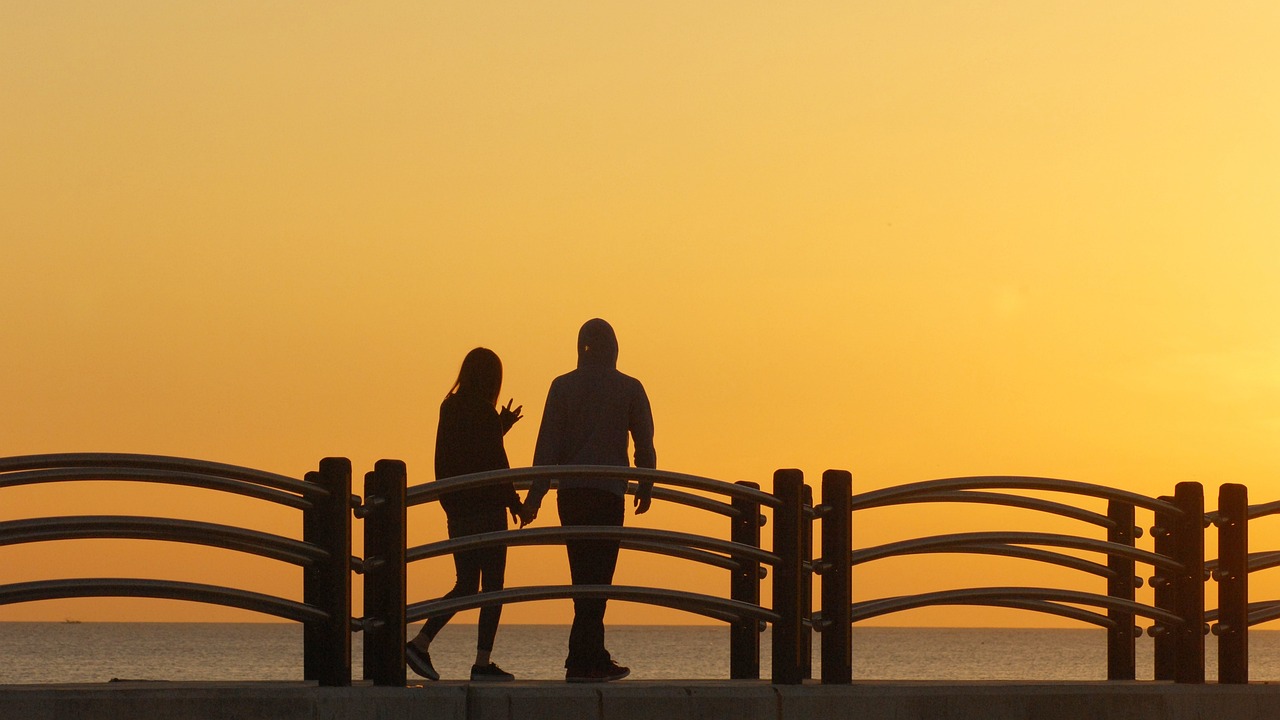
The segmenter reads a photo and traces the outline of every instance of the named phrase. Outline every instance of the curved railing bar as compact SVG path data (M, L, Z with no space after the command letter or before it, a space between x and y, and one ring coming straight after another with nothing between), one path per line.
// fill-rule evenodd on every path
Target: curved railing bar
M1258 570L1262 570L1280 566L1280 551L1267 551L1265 552L1251 553L1248 557L1248 571L1251 572Z
M1029 600L992 600L984 605L996 607L1004 607L1056 615L1076 620L1108 629L1114 629L1118 624L1106 615L1076 607L1047 601Z
M653 499L679 504L734 518L738 517L739 511L731 504L703 496L662 487L653 487L651 494ZM529 480L518 480L512 482L517 490L526 490L532 485L533 481ZM637 483L629 482L626 490L628 494L634 495L637 491ZM551 485L554 489L557 485L557 481L552 480Z
M670 556L732 571L740 571L753 562L739 559L699 549L679 546L673 546L659 542L652 542L629 540L622 540L619 545L622 549ZM761 572L765 572L762 566Z
M852 620L859 621L895 612L936 605L987 605L993 602L1025 602L1070 603L1095 606L1134 614L1173 625L1181 624L1181 619L1174 613L1132 601L1092 593L1048 588L1020 587L989 587L950 590L858 602L852 605Z
M772 611L753 604L702 594L645 587L613 585L570 585L566 586L532 586L495 591L454 598L420 602L408 606L406 610L406 622L414 622L435 615L474 609L487 605L562 599L594 598L633 602L667 607L697 614L727 622L735 622L746 619L760 620L772 623L778 622L781 617Z
M1037 498L1000 493L995 493L967 490L932 492L892 499L874 506L879 507L903 504L934 502L957 502L991 504L1040 511L1088 523L1110 529L1116 524L1106 515L1063 503Z
M630 467L595 465L558 465L507 469L458 476L422 484L406 489L406 505L411 506L435 500L443 493L507 481L564 479L569 478L603 478L637 480L651 480L656 483L700 490L753 501L768 507L779 507L779 501L772 495L743 485L681 473Z
M1255 505L1248 506L1248 519L1255 519L1280 513L1280 501L1274 501Z
M1248 603L1247 608L1248 626L1252 626L1280 618L1280 600L1270 600L1266 601L1257 601ZM1205 622L1217 622L1220 618L1220 608L1205 610Z
M101 468L158 470L169 472L190 473L239 480L315 498L328 498L328 491L322 486L282 475L224 463L166 456L114 453L69 453L65 454L31 455L0 458L0 473L34 470L64 468Z
M26 582L0 586L0 605L56 599L95 597L142 597L179 600L234 607L301 622L328 620L328 614L317 608L298 602L238 589L175 581L111 578L83 578Z
M1103 614L1077 607L1040 600L988 599L976 604L987 606L1026 610L1056 615L1110 629L1116 626L1115 621ZM828 623L824 622L820 613L815 613L814 626L824 629Z
M1248 622L1250 627L1280 618L1280 601L1272 600L1274 601L1262 601L1249 603L1248 608Z
M1248 556L1247 568L1249 572L1264 570L1280 566L1280 551L1263 551L1251 553ZM1216 580L1216 572L1221 563L1221 559L1206 559L1205 564L1205 570L1213 573Z
M585 539L634 540L664 546L676 546L715 551L730 556L776 566L781 561L777 555L752 546L681 532L630 527L604 526L563 526L559 527L527 528L516 531L500 531L462 536L406 549L406 563L478 548L496 546L559 544L566 540Z
M1069 480L1023 476L974 476L931 480L912 483L857 494L852 497L852 505L854 510L876 507L910 501L900 499L920 495L927 496L932 493L949 491L979 489L1015 489L1060 492L1119 501L1177 517L1182 517L1182 511L1174 504L1129 491L1095 484Z
M1035 561L1059 566L1110 579L1116 575L1108 566L1079 557L1037 548L996 543L987 544L975 543L971 544L947 545L942 547L898 552L893 556L927 553L952 553L994 555Z
M661 487L654 487L651 493L653 499L692 507L732 518L736 518L739 514L738 510L731 504L702 496ZM637 483L629 483L627 493L635 495Z
M73 467L36 470L14 471L0 475L0 488L45 483L75 481L110 481L143 482L195 487L226 492L268 501L281 505L305 510L311 506L319 491L327 495L328 491L318 484L302 483L306 488L306 494L302 488L287 491L239 479L170 470L142 468L138 469L86 467Z
M655 499L696 508L732 518L737 518L740 512L731 504L703 496L662 487L654 487L651 492L651 497ZM532 480L521 480L512 482L517 490L527 490L532 484ZM626 490L627 494L633 495L637 492L638 484L634 482L629 482ZM550 485L557 488L557 483L554 479Z
M1182 565L1169 557L1126 545L1088 538L1060 534L1029 532L974 532L916 538L891 543L852 552L853 565L893 556L933 552L951 545L987 545L1004 544L1061 547L1097 552L1106 555L1116 555L1161 568L1180 571Z
M727 556L694 548L675 546L658 542L649 542L626 539L619 542L622 549L666 555L732 571L739 571L750 565L753 561L745 560L740 560ZM767 577L767 572L762 566L758 574L762 578ZM353 566L353 571L363 572L363 569L357 570Z
M0 545L76 539L126 539L157 540L197 544L244 552L305 567L328 557L329 553L322 548L285 537L243 528L211 523L165 518L129 516L68 516L0 522Z

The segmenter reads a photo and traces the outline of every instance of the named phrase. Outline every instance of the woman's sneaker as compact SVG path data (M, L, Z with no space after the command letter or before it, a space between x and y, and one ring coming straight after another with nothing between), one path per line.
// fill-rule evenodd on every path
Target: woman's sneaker
M471 674L470 679L474 682L504 682L514 680L514 675L502 670L495 663L491 662L486 665L473 665L471 669Z
M588 669L574 668L566 669L566 681L578 683L607 682L619 680L628 676L630 672L629 668L621 666L611 660L606 663Z
M406 665L418 675L432 681L438 681L441 677L433 666L428 651L421 650L411 642L406 645L405 655Z

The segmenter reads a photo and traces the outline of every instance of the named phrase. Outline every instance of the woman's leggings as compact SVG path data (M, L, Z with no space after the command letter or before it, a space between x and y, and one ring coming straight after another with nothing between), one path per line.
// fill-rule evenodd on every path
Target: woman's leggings
M443 598L452 598L472 595L482 590L486 592L503 590L506 558L506 546L455 552L456 584ZM448 516L448 536L452 538L487 532L503 531L507 529L506 510L499 507L495 512L485 511L481 514L471 514L463 516ZM501 604L482 607L479 614L477 649L483 651L492 650L502 610ZM453 617L453 613L430 616L422 631L430 642Z

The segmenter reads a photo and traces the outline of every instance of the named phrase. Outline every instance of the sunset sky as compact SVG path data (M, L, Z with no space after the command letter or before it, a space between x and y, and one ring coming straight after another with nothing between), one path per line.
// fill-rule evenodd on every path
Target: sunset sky
M512 464L528 465L549 381L573 367L577 327L597 315L617 328L621 369L643 380L654 406L659 467L766 486L776 468L851 469L857 491L938 477L987 473L1055 476L1161 495L1180 481L1204 482L1211 508L1220 482L1245 482L1255 502L1280 499L1280 212L1280 6L1269 2L635 2L337 3L0 1L0 302L6 351L0 357L0 455L87 451L152 453L215 460L299 477L327 455L352 458L357 488L379 457L406 460L412 484L429 481L438 406L470 347L494 348L507 368L502 397L524 404L525 418L506 438ZM272 564L203 548L103 541L0 548L0 582L83 576L160 576L207 583L242 578L247 589L296 594L297 576ZM0 520L68 514L167 514L297 533L297 517L192 490L86 483L0 490ZM1098 583L1031 567L950 557L896 561L858 575L859 598L955 586L980 569L1019 568L977 584ZM0 605L0 620L260 620L264 617L208 606L130 599ZM966 507L868 514L855 531L857 546L948 529L987 529L1026 515ZM725 574L624 554L617 582L649 585L684 577L688 589L724 593ZM888 617L883 625L1046 624L1026 612L946 608ZM559 582L568 575L561 552L513 550L507 584ZM441 595L453 581L449 563L410 570L412 601ZM694 616L616 603L609 622L702 622ZM567 622L567 602L511 606L507 622ZM411 511L412 543L444 536L443 516L435 508ZM642 524L684 530L703 528L691 513L657 505ZM1254 600L1280 597L1280 584L1263 573L1254 582ZM1255 547L1277 547L1280 523L1254 528Z

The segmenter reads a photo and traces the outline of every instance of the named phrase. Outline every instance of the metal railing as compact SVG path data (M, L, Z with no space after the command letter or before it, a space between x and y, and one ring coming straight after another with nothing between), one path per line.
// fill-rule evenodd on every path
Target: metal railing
M302 540L221 524L157 517L121 516L72 516L29 518L0 522L0 546L72 539L136 539L198 544L261 556L303 568L302 602L226 586L141 578L62 578L0 585L0 605L66 598L107 597L146 597L230 606L299 622L304 626L304 678L322 685L343 686L351 683L351 477L350 462L344 458L326 458L302 480L222 463L152 455L81 453L0 458L0 488L77 481L124 481L189 486L240 495L302 511Z
M77 539L125 538L199 544L263 557L303 568L302 602L232 587L143 578L64 578L0 584L0 605L69 598L152 597L235 607L303 623L304 679L333 687L351 684L351 632L364 631L364 677L379 686L405 684L404 647L408 623L439 614L498 604L577 598L604 598L670 607L730 624L730 678L760 678L760 631L772 625L772 683L795 684L810 678L811 630L820 633L823 684L852 682L852 624L891 613L938 605L985 605L1053 615L1107 629L1107 679L1134 680L1139 617L1150 621L1156 680L1204 683L1206 621L1218 637L1218 683L1248 683L1248 629L1280 617L1280 600L1249 601L1249 573L1280 566L1280 550L1250 551L1248 524L1280 513L1280 501L1250 505L1244 485L1221 485L1217 509L1206 515L1201 485L1180 482L1172 496L1153 497L1092 484L1050 478L993 476L932 480L853 494L851 473L838 470L824 472L817 506L799 470L778 470L770 493L749 482L732 483L674 472L603 466L555 466L494 471L409 486L404 462L383 459L365 476L364 499L351 495L351 464L344 458L326 458L302 480L222 463L148 455L81 453L0 458L0 491L15 486L105 480L187 486L234 494L298 510L302 516L301 540L223 524L159 517L93 515L25 518L0 522L0 546ZM444 493L511 481L526 489L532 481L591 477L653 482L653 500L692 507L726 519L728 536L634 527L538 527L448 539L407 547L408 508L434 502ZM481 547L561 544L587 538L616 540L624 548L729 571L727 597L663 587L544 585L512 588L465 597L408 601L407 565ZM853 601L854 571L882 560L936 552L1000 556L1067 569L1106 581L1105 593L1059 587L979 586ZM1034 511L1095 527L1096 533L1067 534L1013 529L913 537L861 548L851 542L859 511L924 503L981 503ZM1137 547L1136 510L1153 515L1151 551ZM364 573L364 615L351 617L352 571ZM365 559L351 557L352 513L364 521ZM1152 602L1137 601L1138 565L1151 568ZM1204 560L1204 532L1210 523L1217 527L1219 559ZM1205 584L1211 576L1218 584L1218 608L1205 610ZM1078 506L1062 497L1106 501L1105 514ZM761 581L772 574L772 606L761 603ZM771 532L770 550L761 547L767 512ZM821 576L821 596L812 598L812 575Z
M920 482L852 495L850 473L830 470L823 476L822 503L813 513L822 521L821 557L812 564L824 582L821 607L812 624L822 635L823 683L851 682L850 624L894 612L935 605L988 605L1056 615L1108 629L1108 680L1135 679L1136 617L1154 620L1149 632L1156 638L1155 678L1188 683L1204 682L1203 493L1198 483L1179 483L1173 498L1153 498L1122 490L1068 480L1007 476L952 478ZM1005 556L1072 569L1106 579L1107 593L1040 587L973 587L852 602L852 568L878 560L924 553L961 553ZM857 511L894 505L944 502L993 504L1038 511L1087 523L1105 530L1106 539L1052 533L1012 531L949 534L903 540L869 548L852 549L852 525ZM1108 512L1104 515L1058 501L991 490L1046 492L1107 500ZM1140 550L1134 544L1141 531L1135 524L1135 508L1154 512L1155 551ZM1154 568L1155 600L1149 605L1135 601L1135 590L1141 582L1134 573L1137 562ZM1103 562L1061 552L1057 549L1098 553Z
M366 478L366 498L357 514L365 520L365 614L363 618L365 678L380 686L405 684L404 646L407 624L434 615L498 604L572 598L605 598L669 607L730 623L730 677L758 679L761 624L774 624L774 682L798 682L802 672L799 627L803 619L800 601L800 536L803 522L798 471L778 471L774 494L763 493L752 483L732 483L679 473L609 466L564 466L525 468L480 473L407 487L404 463L383 459ZM583 477L653 482L653 500L680 504L728 517L730 541L689 533L629 527L546 527L486 533L406 547L407 508L436 501L445 493L508 482L524 487L536 480L556 480ZM608 585L557 585L510 588L457 598L407 602L405 577L407 564L470 549L498 546L560 544L573 539L617 539L623 549L664 555L730 571L729 598L667 588ZM771 609L760 605L760 582L767 566L773 568L775 605ZM765 523L762 507L774 512L774 552L761 550L760 527Z

